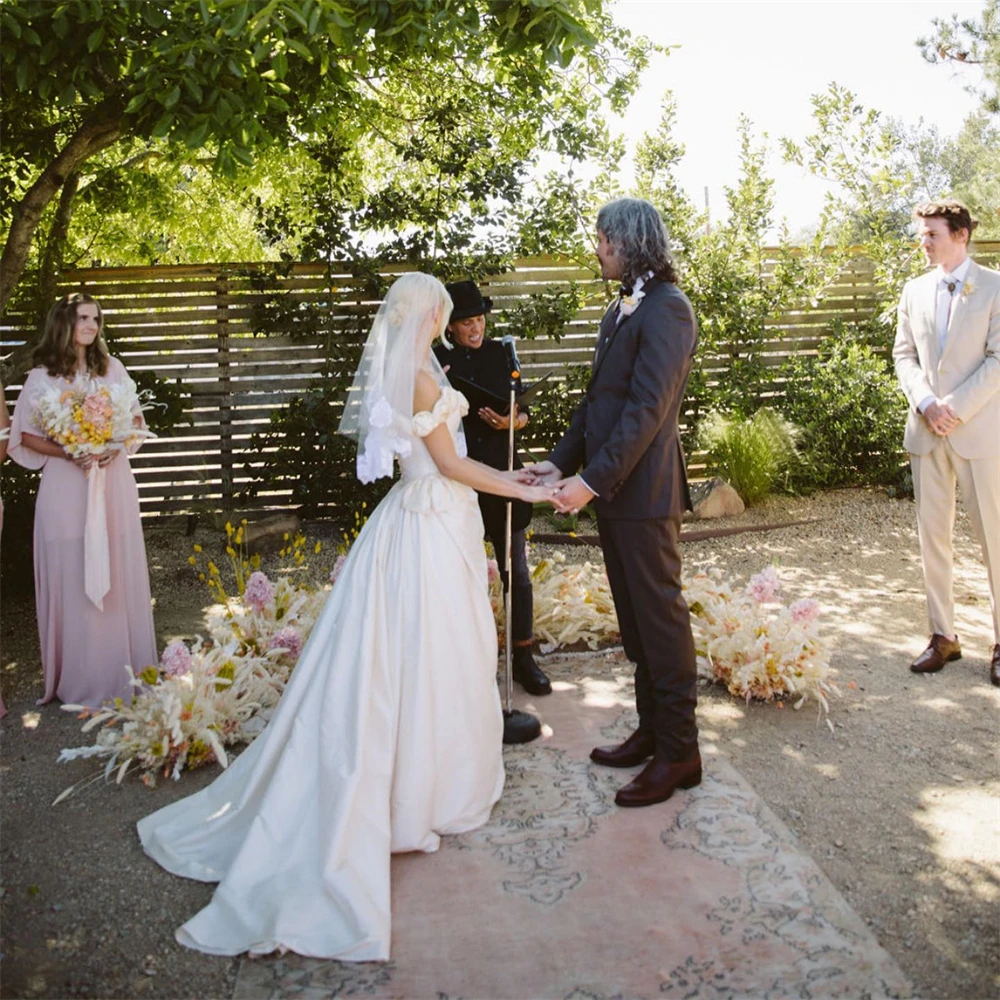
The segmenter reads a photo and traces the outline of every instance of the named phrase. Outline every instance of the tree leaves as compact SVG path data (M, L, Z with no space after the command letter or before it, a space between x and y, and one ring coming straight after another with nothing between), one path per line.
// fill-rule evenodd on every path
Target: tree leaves
M598 98L583 98L583 73L599 85L620 77L609 59L581 63L581 78L569 83L574 58L586 56L612 28L601 0L463 0L462 4L429 0L275 0L74 0L5 0L0 11L0 51L5 114L12 94L24 95L2 161L32 166L37 178L83 122L116 119L124 141L176 142L168 152L205 149L222 176L253 167L256 153L279 143L290 150L304 140L376 148L374 164L388 171L386 188L371 199L376 217L389 219L395 181L395 146L412 153L425 133L440 145L449 125L429 111L445 75L464 87L470 103L453 121L459 135L467 123L504 135L503 141L471 145L467 169L458 145L423 159L398 207L422 223L449 216L465 190L478 212L496 192L508 198L519 189L518 166L553 130L542 122L553 113L548 99L568 86L577 92L570 104L580 125L570 143L580 152L592 138L583 125ZM372 177L362 156L355 162L361 187ZM400 107L417 95L410 119L400 118ZM10 275L24 264L6 261Z

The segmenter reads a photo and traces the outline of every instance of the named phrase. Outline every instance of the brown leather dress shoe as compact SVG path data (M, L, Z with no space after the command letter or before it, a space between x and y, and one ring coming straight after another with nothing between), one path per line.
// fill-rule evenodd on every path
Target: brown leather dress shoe
M655 744L654 737L650 734L642 731L638 731L629 736L622 744L594 748L590 755L592 761L605 766L622 768L635 766L642 763L654 754Z
M936 633L931 636L928 647L911 663L910 670L915 673L927 673L936 672L942 669L946 662L957 660L961 658L961 649L958 639L950 640L942 635Z
M1000 686L1000 642L993 646L990 668L990 681L995 686Z
M670 798L677 787L687 789L700 785L702 778L702 771L700 755L696 754L687 761L679 762L654 759L632 781L617 792L615 800L617 805L624 807L641 807L661 802Z

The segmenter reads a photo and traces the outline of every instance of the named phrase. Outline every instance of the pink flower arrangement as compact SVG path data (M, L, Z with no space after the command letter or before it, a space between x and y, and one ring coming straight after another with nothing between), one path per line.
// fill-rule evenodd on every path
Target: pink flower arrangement
M820 606L812 599L799 600L787 607L775 596L781 587L774 568L770 567L755 575L745 587L731 587L717 568L697 573L685 581L685 596L689 605L700 678L724 684L733 695L769 701L791 697L797 709L810 697L816 699L822 712L828 712L828 695L837 690L830 676L830 646L819 633Z
M330 581L331 585L335 583L347 558L347 554L340 554L337 558L330 574Z
M110 433L110 423L112 415L112 408L110 400L106 395L96 393L86 397L82 406L83 419L92 425L98 433Z
M161 667L164 675L171 677L181 676L189 673L191 669L192 659L188 648L184 642L177 640L168 644L161 655Z
M294 661L298 659L303 647L303 643L300 633L293 627L284 627L271 637L268 644L270 650L280 649L285 650L288 656Z
M770 566L751 577L747 587L747 592L758 604L769 603L780 592L781 586L774 566Z
M255 571L249 576L243 595L243 602L253 610L260 613L270 604L274 596L273 586L267 576L262 571Z
M487 575L488 583L491 587L501 580L498 563L496 559L488 559L487 564Z
M819 614L820 610L818 603L814 600L810 599L801 599L790 605L789 611L794 622L801 624L809 624L815 621Z

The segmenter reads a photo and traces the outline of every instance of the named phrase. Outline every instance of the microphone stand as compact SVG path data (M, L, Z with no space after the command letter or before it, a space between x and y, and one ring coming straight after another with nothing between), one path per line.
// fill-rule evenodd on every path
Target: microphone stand
M529 713L512 708L513 681L512 672L512 561L511 550L512 528L512 498L506 499L505 551L505 689L503 715L503 744L517 744L530 742L541 735L541 725L538 719ZM510 395L508 441L508 471L513 471L514 453L516 385L519 372L515 370L510 373Z

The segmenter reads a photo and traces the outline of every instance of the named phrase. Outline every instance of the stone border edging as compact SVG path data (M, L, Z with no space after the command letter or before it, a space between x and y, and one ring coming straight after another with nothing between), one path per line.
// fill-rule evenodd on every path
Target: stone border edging
M761 532L819 522L826 518L809 518L782 522L734 527L723 527L681 532L679 538L680 542L692 542L723 537L749 532ZM599 536L595 534L585 535L571 535L564 533L533 533L528 541L544 544L582 545L599 547L600 543Z

